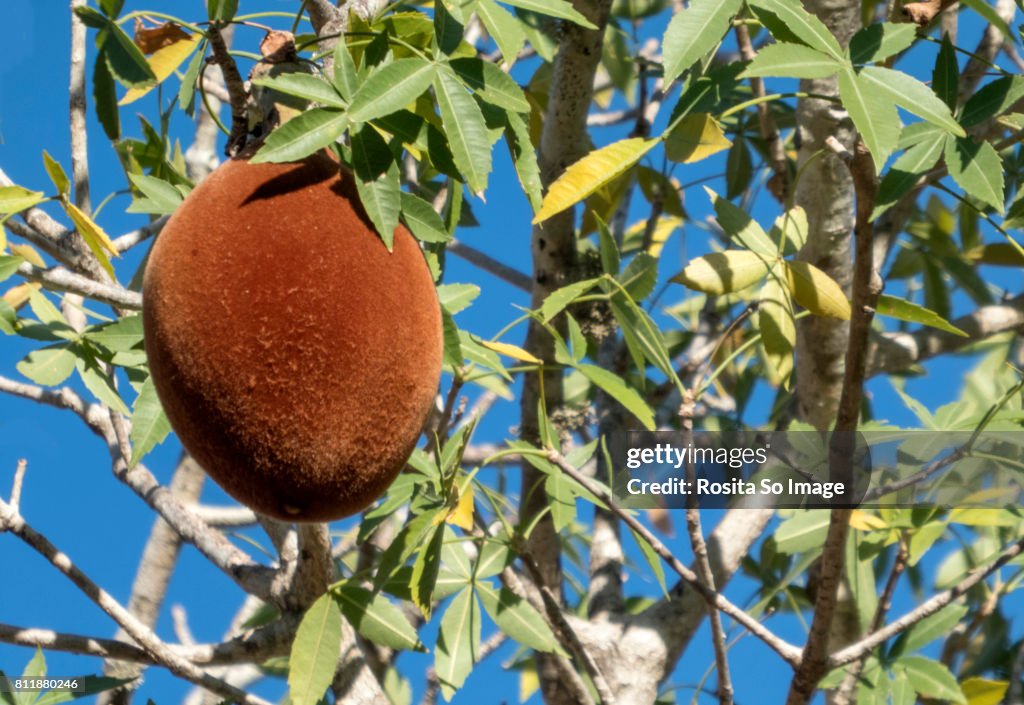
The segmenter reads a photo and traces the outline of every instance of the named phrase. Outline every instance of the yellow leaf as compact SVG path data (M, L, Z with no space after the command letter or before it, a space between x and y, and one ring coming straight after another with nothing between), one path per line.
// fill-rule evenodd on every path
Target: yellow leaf
M964 680L960 685L963 694L967 700L968 705L1000 705L1009 687L1009 681L998 681L977 677L972 677Z
M760 292L758 314L758 324L761 334L761 342L768 364L770 381L774 384L788 385L793 369L793 354L796 337L796 330L792 302L788 292L775 276L771 276L766 281Z
M17 285L9 289L3 294L2 299L15 310L19 309L27 303L34 292L40 290L42 286L38 283L32 282Z
M724 252L714 253L693 259L681 273L673 277L673 281L707 294L719 295L745 289L763 278L768 273L771 262L765 256L745 250L729 250Z
M447 516L446 521L448 524L452 524L468 532L472 530L473 526L474 496L474 491L472 483L467 482L465 488L461 489L459 497L455 507Z
M673 131L666 137L666 155L672 161L684 163L693 163L701 161L719 152L729 149L732 143L725 135L719 123L708 113L694 113L685 117Z
M791 261L786 263L786 278L792 296L800 305L817 315L849 321L851 314L850 303L837 283L826 274L809 263L801 261Z
M658 143L658 139L629 138L612 144L590 153L572 165L552 184L544 198L541 209L533 220L533 224L538 224L578 203L633 166Z
M854 528L863 531L869 531L887 528L888 524L881 518L858 509L854 509L850 515L849 525Z
M117 256L119 253L109 237L87 214L71 203L65 202L64 207L79 233L106 272L110 275L112 279L116 279L113 268L107 255L107 251Z
M10 248L11 252L20 256L35 267L46 268L46 263L42 257L35 248L28 244L17 244L11 243Z
M543 361L534 356L520 347L512 344L504 343L493 341L480 341L483 346L491 350L500 354L523 362L535 364L543 364Z
M524 703L529 700L532 696L539 688L539 678L535 667L532 661L523 664L520 670L519 683L519 702Z
M165 80L183 63L188 59L198 46L201 40L201 35L196 34L171 44L158 50L148 58L148 62L157 79L155 83L146 87L129 89L119 102L121 106L129 104L143 97L157 85Z

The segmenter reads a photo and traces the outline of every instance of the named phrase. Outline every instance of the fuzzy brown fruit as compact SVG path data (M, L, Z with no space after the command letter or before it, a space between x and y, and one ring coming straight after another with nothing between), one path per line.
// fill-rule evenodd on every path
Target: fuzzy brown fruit
M204 180L178 208L155 242L145 273L143 311L146 347L152 377L168 418L185 448L230 495L257 511L286 521L326 521L356 513L382 494L403 467L420 434L439 382L442 353L441 313L432 280L418 244L402 226L395 231L393 252L389 253L361 209L352 179L327 154L317 154L297 164L252 164L244 160L229 161Z

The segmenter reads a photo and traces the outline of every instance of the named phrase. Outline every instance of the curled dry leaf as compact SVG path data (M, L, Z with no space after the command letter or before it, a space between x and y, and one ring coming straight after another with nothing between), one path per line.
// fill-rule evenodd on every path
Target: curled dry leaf
M181 41L190 39L191 35L183 30L180 26L172 22L167 22L151 27L147 27L141 18L137 18L134 27L134 42L144 54L149 55L161 49Z

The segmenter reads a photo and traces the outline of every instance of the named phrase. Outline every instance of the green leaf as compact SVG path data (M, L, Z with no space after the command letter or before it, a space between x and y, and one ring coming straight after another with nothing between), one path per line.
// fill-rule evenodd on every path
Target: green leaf
M665 579L664 567L660 556L656 553L651 545L639 535L631 529L632 535L644 558L651 570L663 594L668 598L668 591Z
M778 249L776 245L768 236L757 222L752 219L748 213L721 197L709 188L705 187L706 192L711 200L717 216L718 223L729 236L733 240L745 248L773 260L778 254Z
M402 220L416 238L422 242L439 243L445 243L452 239L451 234L447 232L443 221L430 204L418 197L406 192L401 192L401 216Z
M992 207L1001 214L1004 212L1004 178L1002 161L993 146L987 142L976 143L968 138L950 138L946 141L944 153L950 175L959 186L969 195Z
M372 126L365 126L351 136L352 163L358 192L363 206L389 251L393 248L394 231L398 224L402 203L399 167L390 148L381 135Z
M948 34L944 34L940 50L933 70L932 83L932 88L939 97L951 110L956 110L960 77L956 52Z
M120 396L109 373L100 367L98 362L89 354L84 354L80 352L76 359L75 366L84 385L98 400L112 409L126 415L130 413L128 408Z
M47 173L58 192L63 197L67 197L70 192L71 182L60 163L53 159L45 149L43 155L44 166Z
M111 72L118 81L130 88L140 88L147 87L156 83L156 77L144 55L131 38L115 22L108 22L108 26L101 31L99 40L101 50Z
M572 483L568 478L559 473L553 473L546 476L544 485L547 500L555 530L560 533L575 520L576 516L575 496Z
M450 63L451 67L463 82L484 100L498 107L520 113L530 112L531 107L519 85L511 77L492 62L472 57L452 59Z
M597 229L599 236L599 247L602 266L604 273L614 276L618 275L621 264L621 258L618 247L612 234L608 227L600 218L596 218Z
M839 72L839 88L842 101L872 156L876 169L879 174L899 139L901 125L895 105L891 99L878 92L875 85L866 81L863 77L848 66Z
M33 207L46 200L45 195L41 192L29 190L19 186L5 186L0 188L0 214L7 215L15 214Z
M435 654L435 668L444 697L449 700L463 684L471 671L479 653L481 623L482 617L479 604L476 598L472 587L467 587L455 596L442 618Z
M543 15L568 20L587 29L598 29L595 25L575 9L571 3L566 0L501 0L506 4Z
M472 284L448 284L437 287L438 296L441 304L448 312L454 315L468 307L477 297L480 293L480 287Z
M796 302L816 315L844 320L850 320L851 310L849 301L837 283L829 276L809 263L801 261L789 261L785 263L786 282L793 297Z
M917 27L911 23L896 23L884 22L870 25L859 30L852 38L849 45L850 59L855 64L863 64L881 61L909 48L916 39Z
M170 214L174 212L183 200L182 194L170 183L152 176L137 174L128 174L129 178L135 187L143 193L148 201L146 205L149 209L141 212L164 214ZM138 212L129 209L129 212Z
M297 161L332 144L342 135L349 123L349 119L345 112L336 109L314 108L300 114L284 123L273 131L251 161L255 163L276 163Z
M944 665L937 661L918 656L910 656L901 659L898 663L903 669L910 683L918 694L939 699L948 700L966 705L966 701L954 675Z
M791 517L783 521L775 531L774 538L778 551L785 554L795 554L821 547L828 529L829 521L829 510L807 510L797 512Z
M182 78L178 96L178 103L189 117L194 116L195 95L200 73L204 65L206 45L204 41L194 54ZM117 140L108 129L107 134L113 140ZM100 111L99 104L96 111Z
M350 101L357 92L359 87L357 70L347 44L344 40L339 40L335 47L334 56L333 85L338 92L346 101Z
M553 292L546 297L541 307L541 317L544 322L549 322L571 303L597 285L600 279L594 278L567 285Z
M947 636L968 612L968 607L960 603L953 603L915 624L897 638L892 647L890 657L896 657L912 654L937 639Z
M59 344L32 351L15 366L19 372L36 383L46 386L53 386L64 382L75 369L76 356L67 344Z
M134 405L131 430L132 454L130 466L134 467L147 454L157 445L163 442L172 429L157 395L155 386L151 377L147 377L141 388Z
M645 252L640 252L629 263L619 278L620 282L634 301L640 301L646 298L652 293L657 282L657 273L658 259Z
M208 18L211 22L228 22L232 20L237 12L238 8L238 0L207 0Z
M750 185L753 175L753 162L747 140L740 137L735 140L727 155L726 170L726 199L738 198Z
M946 141L946 135L937 131L931 137L916 144L906 151L896 160L883 177L878 188L872 220L875 220L907 194L920 178L936 164L943 151Z
M666 156L673 161L683 163L696 163L731 147L732 143L726 136L720 124L708 113L692 113L684 117L665 137Z
M482 22L488 33L495 42L502 55L503 62L510 66L515 62L518 55L525 45L526 36L519 21L506 10L491 0L479 0L476 7L476 14Z
M505 116L507 128L505 132L505 137L513 160L517 175L524 192L527 196L534 214L539 211L543 203L542 182L535 148L531 140L529 127L522 116L514 112L507 112Z
M694 258L681 273L671 279L676 282L695 290L712 295L720 295L743 290L763 279L768 273L773 260L761 254L744 250L729 250Z
M289 72L273 76L258 77L252 81L256 85L272 89L281 93L297 97L329 107L342 109L348 106L331 84L324 80L315 76L298 72Z
M951 114L950 109L928 86L905 73L882 67L869 66L862 69L859 74L860 81L872 86L881 95L886 96L897 105L956 136L965 136L964 130Z
M792 303L788 290L779 281L776 276L768 277L760 292L758 311L758 325L765 354L765 358L771 371L770 377L772 382L787 385L793 369L793 354L796 342L796 328Z
M749 3L759 18L762 11L766 11L777 17L794 37L808 46L828 54L840 61L844 60L844 53L837 40L823 22L814 15L806 11L799 0L755 0ZM774 28L770 27L774 34Z
M476 586L480 601L487 612L501 631L524 646L543 652L553 653L561 651L556 638L541 615L527 602L513 593L506 587L497 590L488 582L478 582Z
M330 685L341 653L342 617L338 606L330 593L326 593L317 599L309 608L303 617L295 636L289 660L288 679L291 705L317 705Z
M433 530L433 535L423 548L419 552L414 562L410 583L412 601L428 619L432 610L433 594L441 564L441 555L444 543L445 525L442 521Z
M25 260L21 256L15 255L6 256L0 254L0 282L4 281L14 274Z
M581 364L576 367L584 376L614 399L631 413L649 430L654 430L656 426L653 412L641 395L632 388L626 385L622 378L603 368L588 364Z
M143 341L143 324L141 315L132 315L121 318L114 322L91 328L85 332L89 340L99 344L113 352L126 351L140 346Z
M565 172L551 185L544 199L542 207L533 220L534 225L540 223L573 206L628 170L657 145L660 139L627 138L591 152L567 168Z
M1005 112L1018 102L1024 95L1024 76L1015 75L999 78L981 87L965 104L961 116L960 122L966 129Z
M480 194L486 189L489 174L492 168L491 144L483 114L479 106L457 79L449 71L439 71L434 80L434 88L445 132L448 138L455 163L473 193Z
M883 294L879 297L876 307L876 312L882 315L910 322L918 323L963 337L969 337L966 333L952 325L948 321L932 311L919 305L903 299Z
M842 64L832 57L817 50L800 44L776 43L761 48L755 57L746 67L740 77L744 78L757 77L785 77L815 79L831 77L837 73Z
M415 630L401 610L379 593L375 593L347 582L334 592L334 596L346 620L364 637L378 644L397 650L424 650Z
M676 78L691 65L714 49L730 26L731 21L742 5L742 0L692 0L688 7L675 13L665 33L662 45L663 49L664 81L668 83Z
M438 47L443 54L450 55L458 48L462 41L464 32L464 28L457 18L448 10L446 0L434 0L434 15L433 20L434 34Z
M352 122L366 122L401 110L417 99L431 84L437 72L434 65L420 58L405 58L393 62L376 71L365 80L353 97L348 114Z
M122 679L90 675L79 678L79 687L73 691L51 691L43 694L31 705L54 705L86 697L117 688L137 680L133 678Z

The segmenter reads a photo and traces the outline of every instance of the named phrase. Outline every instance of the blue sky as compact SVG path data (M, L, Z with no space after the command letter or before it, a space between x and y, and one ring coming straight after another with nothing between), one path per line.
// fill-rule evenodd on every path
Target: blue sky
M135 568L153 521L153 513L112 476L105 447L72 415L0 395L0 492L6 494L17 458L28 458L29 468L22 504L23 514L121 602L127 602ZM0 69L0 165L16 183L32 188L49 188L40 157L43 149L68 166L67 87L68 23L66 2L55 0L9 0L0 5L0 24L7 30L5 62ZM0 622L112 637L113 623L44 561L11 537L0 535ZM482 227L458 233L461 239L528 273L530 209L514 178L506 151L499 146L487 202L472 201ZM166 604L184 603L195 637L202 642L218 639L241 599L238 589L189 547L185 549ZM484 289L475 306L459 315L459 324L487 338L518 313L512 306L528 304L526 295L449 255L448 282L474 282ZM738 693L755 693L766 702L781 698L788 683L785 666L753 639L746 638L735 648L732 658ZM517 678L499 667L515 650L508 645L473 673L456 703L516 701ZM910 383L909 390L932 408L956 398L967 363L952 357L928 364L929 376ZM91 117L89 124L93 201L126 185L104 133ZM150 670L141 693L162 705L179 701L188 688L159 669ZM501 442L517 421L517 403L499 404L478 431L478 439ZM679 681L692 683L713 659L704 629L681 663ZM114 236L145 223L144 218L123 213L128 199L120 196L105 209L99 221ZM871 384L880 415L901 424L913 421L884 381ZM145 461L163 484L169 482L180 448L171 438ZM97 671L99 661L54 653L48 656L51 675L69 675ZM17 377L14 365L31 347L23 341L4 337L0 343L0 374ZM665 279L679 270L685 260L682 236L678 232L664 254L660 275ZM31 655L28 650L0 645L0 669L16 673ZM425 657L406 654L400 661L419 695ZM126 134L139 134L135 110L153 114L151 99L121 111ZM198 2L152 1L149 8L199 16ZM696 220L710 212L700 188L689 191L687 207ZM722 172L723 156L686 173L684 180ZM120 278L126 282L139 264L141 252L134 252L117 265ZM781 620L775 625L786 638L798 643L803 640L796 620ZM961 41L970 46L980 31L977 21L961 24ZM242 30L235 43L251 51L260 37L255 30ZM757 395L755 414L764 414L773 394L765 387ZM702 232L688 227L685 235L695 251L704 251ZM208 482L203 500L220 503L228 501L220 490ZM157 630L164 639L174 639L166 608ZM637 588L638 572L626 589L652 595L658 591L654 583ZM752 593L753 584L738 580L737 601ZM930 70L931 46L921 50L929 63L900 68ZM910 597L902 593L893 610L897 613L910 606ZM185 145L189 137L188 126L180 122L176 128ZM264 7L292 9L295 3L267 2ZM610 129L597 136L602 142L622 135ZM969 310L969 302L957 300L957 314ZM278 696L282 689L277 684L263 695ZM428 626L425 638L432 643L434 629ZM685 555L680 537L673 544ZM710 512L705 523L712 525L716 517Z

